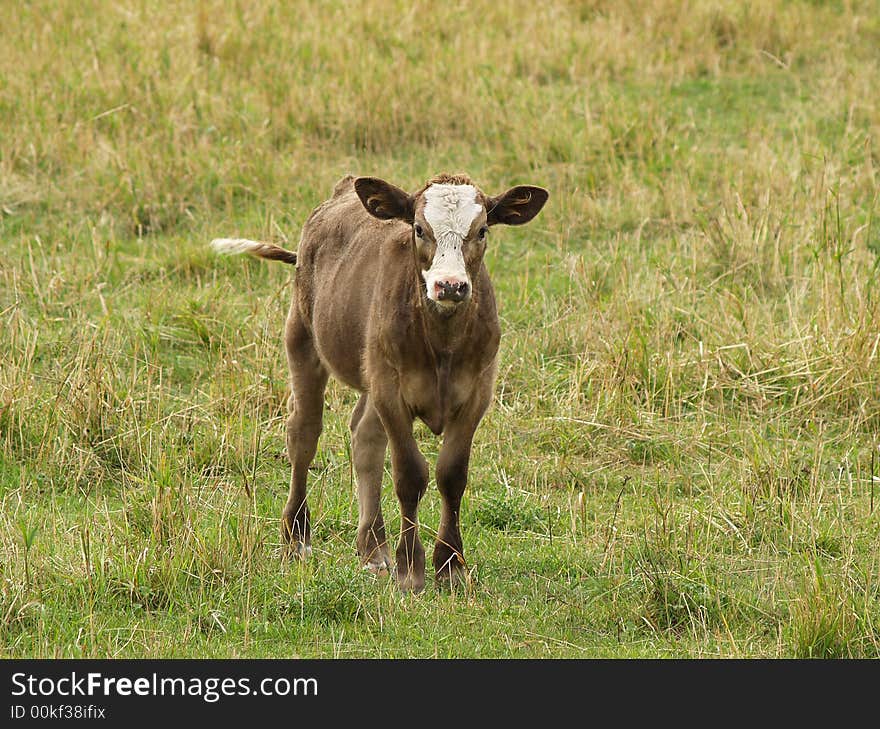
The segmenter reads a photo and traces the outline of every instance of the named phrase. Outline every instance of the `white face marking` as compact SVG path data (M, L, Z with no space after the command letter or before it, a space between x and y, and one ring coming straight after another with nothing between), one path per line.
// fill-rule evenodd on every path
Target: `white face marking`
M436 284L441 281L466 282L470 288L471 283L466 270L462 247L465 238L473 222L484 208L477 201L477 190L471 185L433 184L424 192L425 199L424 217L433 230L436 247L434 258L428 271L422 271L428 298L440 304L455 306L453 302L437 301Z

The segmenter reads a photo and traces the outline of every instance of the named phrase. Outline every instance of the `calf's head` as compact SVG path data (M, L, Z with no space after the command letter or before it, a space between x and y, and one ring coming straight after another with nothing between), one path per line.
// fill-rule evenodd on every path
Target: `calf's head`
M519 225L529 222L541 209L548 198L548 192L543 188L532 186L516 186L495 197L487 196L464 175L441 175L431 179L419 192L410 194L381 179L364 176L355 180L355 189L366 210L375 217L384 220L399 219L412 227L412 243L417 266L423 282L425 296L438 311L451 313L472 296L474 282L483 259L490 227L496 224Z

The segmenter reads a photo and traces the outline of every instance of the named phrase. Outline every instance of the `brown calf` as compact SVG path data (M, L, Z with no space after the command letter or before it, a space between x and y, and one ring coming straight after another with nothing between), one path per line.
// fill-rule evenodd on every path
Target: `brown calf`
M397 581L403 590L422 590L425 582L425 553L418 535L418 506L428 484L428 467L412 433L416 416L443 440L436 467L436 481L442 500L442 514L432 560L438 581L461 581L464 563L458 513L466 482L473 435L492 398L500 331L492 285L483 262L489 228L498 223L517 225L530 221L544 206L549 194L540 187L517 186L496 197L488 197L465 176L440 175L412 195L378 178L345 176L336 186L332 198L319 205L304 224L298 253L243 239L213 240L214 249L296 263L295 292L286 324L285 340L291 379L287 443L292 472L289 496L282 515L282 531L294 554L304 557L311 551L306 491L307 474L322 427L323 396L329 374L362 393L350 420L359 505L357 549L366 569L385 574L392 566L381 509L380 494L386 446L390 444L393 478L402 518L396 561Z

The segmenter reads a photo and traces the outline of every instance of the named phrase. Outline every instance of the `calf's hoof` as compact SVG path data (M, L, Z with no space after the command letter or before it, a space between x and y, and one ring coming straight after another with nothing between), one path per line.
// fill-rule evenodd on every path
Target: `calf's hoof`
M287 554L294 559L304 560L311 555L309 522L307 509L303 506L298 509L293 509L286 506L281 516L281 536L282 544L287 544Z
M412 592L417 593L423 591L425 586L425 551L418 541L414 546L401 542L396 551L396 572L398 587L403 593Z
M312 549L310 545L301 541L290 541L287 546L287 553L290 558L299 561L305 561L312 556Z
M399 589L403 593L421 593L425 587L425 579L424 570L420 574L412 570L407 570L398 566L397 573L397 581Z
M392 568L392 561L388 555L380 553L373 556L363 562L363 569L378 576L387 576L390 572Z
M435 579L437 586L441 589L448 589L452 590L467 587L470 583L470 577L467 571L463 567L458 566L454 567L448 567L438 571L435 574Z
M388 546L384 539L384 534L380 537L371 530L362 531L357 536L357 549L363 569L379 576L385 576L389 574L394 564L391 558Z
M466 586L470 583L463 556L458 552L444 546L435 547L434 557L435 577L437 585L442 588L454 588Z

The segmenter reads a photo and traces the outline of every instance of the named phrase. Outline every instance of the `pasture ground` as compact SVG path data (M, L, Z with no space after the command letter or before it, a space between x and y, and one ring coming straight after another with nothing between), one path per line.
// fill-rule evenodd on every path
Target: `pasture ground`
M603 0L576 2L137 2L16 3L0 25L0 654L9 657L459 657L876 657L880 652L880 463L880 224L877 220L880 117L880 6L874 2ZM292 290L288 266L214 256L206 245L212 237L242 235L295 248L303 219L346 172L381 176L410 189L441 171L467 171L491 194L518 182L549 187L551 203L530 227L493 230L487 260L497 290L504 332L495 404L478 433L462 518L473 581L468 590L401 596L391 582L362 574L353 549L357 516L346 429L355 394L332 384L311 485L315 556L305 567L282 560L278 528L288 477L283 435L287 386L280 330ZM429 546L440 514L433 484L422 505L422 538ZM383 501L392 534L400 527L388 475ZM432 463L438 441L420 426L419 437Z

